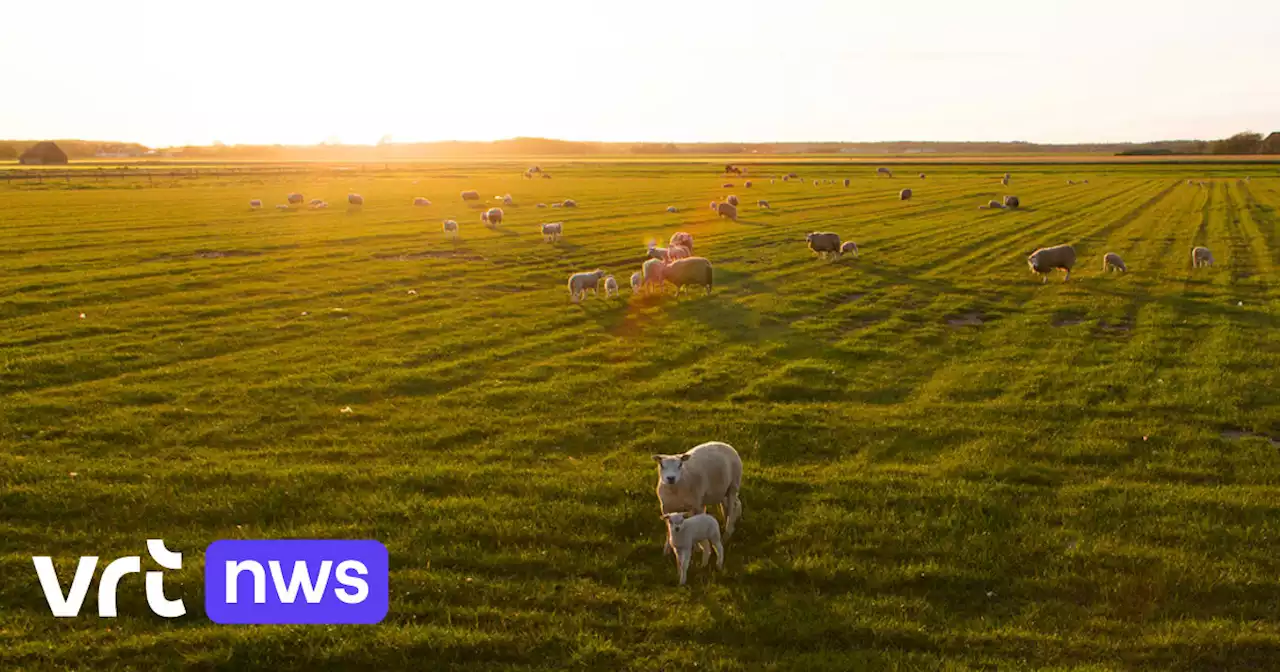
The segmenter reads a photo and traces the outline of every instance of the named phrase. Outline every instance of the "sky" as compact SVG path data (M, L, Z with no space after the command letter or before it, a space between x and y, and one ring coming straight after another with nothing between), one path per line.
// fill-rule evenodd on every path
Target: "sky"
M193 144L314 144L322 141L371 144L388 135L396 142L499 139L521 136L624 142L949 141L1111 142L1224 137L1243 130L1280 131L1280 3L1275 0L831 0L706 0L442 0L337 2L276 0L200 2L0 0L0 139L73 138L140 142L153 147Z

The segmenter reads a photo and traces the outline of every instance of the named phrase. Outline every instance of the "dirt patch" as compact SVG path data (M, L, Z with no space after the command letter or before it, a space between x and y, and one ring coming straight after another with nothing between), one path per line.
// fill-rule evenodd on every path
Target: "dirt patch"
M948 316L946 319L948 325L954 328L960 328L968 326L979 326L985 323L982 313L974 312L968 312L958 315Z
M1221 432L1221 437L1228 440L1235 441L1247 438L1259 438L1268 441L1272 447L1280 448L1280 439L1275 438L1265 434L1258 433L1241 430L1225 430Z
M484 261L483 257L478 255L448 251L426 251L422 252L395 254L384 253L374 254L372 258L382 261L416 261L428 259L453 259L467 261Z
M234 257L248 257L259 256L263 253L253 251L235 250L198 250L192 256L196 258L205 259L212 259Z

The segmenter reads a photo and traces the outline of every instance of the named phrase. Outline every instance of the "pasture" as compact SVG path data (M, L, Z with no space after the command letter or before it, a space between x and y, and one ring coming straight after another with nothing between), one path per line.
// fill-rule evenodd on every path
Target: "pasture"
M1077 669L1240 669L1272 666L1280 656L1280 238L1280 175L1274 165L894 165L897 178L875 178L873 165L749 166L749 177L721 176L722 163L544 163L552 179L521 179L524 163L453 165L365 173L261 174L138 183L0 185L0 668L611 670ZM218 538L377 538L391 551L391 611L380 626L216 626L203 616L203 549ZM743 515L720 573L694 566L683 589L662 547L652 453L677 453L709 439L733 444L744 460ZM92 590L79 619L50 617L29 556L52 554L65 583L79 555L143 555L149 536L184 554L184 569L165 578L168 595L185 599L189 615L170 621L149 614L139 574L121 582L119 619L98 620ZM627 286L651 239L662 243L684 230L716 268L713 294L637 298ZM1024 260L1037 246L1073 243L1081 259L1068 284L1056 273L1043 285ZM567 275L598 267L617 276L621 297L568 303ZM804 246L807 231L832 231L857 242L861 256L821 262ZM462 189L515 197L497 231L457 197ZM292 190L330 202L328 210L275 211ZM739 222L717 218L707 205L733 192L743 200ZM1005 193L1021 197L1018 211L977 210ZM1208 245L1217 264L1192 271L1192 245ZM539 223L564 221L563 241L543 243ZM1130 272L1103 274L1102 254L1119 252ZM456 244L440 233L448 217L462 225ZM347 192L364 195L364 208L348 210ZM578 209L534 208L574 198ZM766 178L795 170L799 183Z

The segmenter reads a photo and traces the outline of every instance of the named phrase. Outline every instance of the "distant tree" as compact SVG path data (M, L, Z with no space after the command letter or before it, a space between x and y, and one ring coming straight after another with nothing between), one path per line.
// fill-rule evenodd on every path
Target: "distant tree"
M1280 154L1280 132L1273 132L1264 140L1259 151L1264 154Z
M1242 132L1234 135L1229 138L1211 143L1210 148L1210 154L1254 154L1260 151L1262 144L1262 135L1254 132Z
M14 146L6 144L0 144L0 160L13 160L17 159L19 155L17 150Z

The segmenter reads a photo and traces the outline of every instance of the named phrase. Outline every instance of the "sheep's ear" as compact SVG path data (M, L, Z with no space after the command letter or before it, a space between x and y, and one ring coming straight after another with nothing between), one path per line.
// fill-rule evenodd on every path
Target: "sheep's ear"
M680 455L680 461L682 462L687 461L690 457L691 456L687 453Z
M659 454L655 454L651 456L654 461L660 464L661 464L663 460L663 456Z

